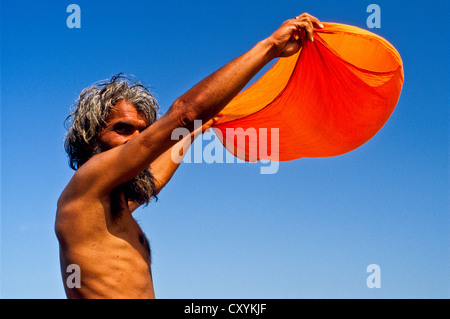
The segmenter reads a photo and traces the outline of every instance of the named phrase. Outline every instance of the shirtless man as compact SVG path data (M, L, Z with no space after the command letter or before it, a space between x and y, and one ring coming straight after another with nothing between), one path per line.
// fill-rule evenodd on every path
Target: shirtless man
M67 298L155 298L150 265L150 249L147 239L132 216L132 212L141 205L149 202L168 182L179 166L171 160L171 153L183 151L185 143L190 143L200 132L194 130L194 120L198 119L207 124L201 128L201 132L212 125L215 118L233 97L239 93L258 71L274 58L291 56L300 49L302 41L313 40L313 28L323 28L318 19L306 13L285 22L271 36L259 42L249 51L226 65L200 82L174 102L170 108L160 119L156 120L156 102L148 91L140 85L133 84L115 77L110 82L88 88L81 93L76 110L71 116L72 125L66 138L65 146L72 166L76 171L58 200L55 229L60 245L61 270ZM72 264L78 265L80 271L81 288L71 288L66 285L67 267ZM180 141L171 140L172 131L179 127L186 128L192 133Z

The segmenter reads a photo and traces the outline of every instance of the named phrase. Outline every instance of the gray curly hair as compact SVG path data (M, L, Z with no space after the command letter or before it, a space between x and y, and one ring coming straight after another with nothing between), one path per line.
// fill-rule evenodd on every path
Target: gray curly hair
M69 126L64 143L65 150L69 157L69 164L72 169L76 170L94 155L96 154L97 140L98 134L105 125L111 110L119 102L125 99L134 105L138 111L143 113L149 125L156 121L159 107L157 101L144 85L133 81L128 77L121 73L108 80L95 84L83 90L80 95L73 111L65 120L66 127Z

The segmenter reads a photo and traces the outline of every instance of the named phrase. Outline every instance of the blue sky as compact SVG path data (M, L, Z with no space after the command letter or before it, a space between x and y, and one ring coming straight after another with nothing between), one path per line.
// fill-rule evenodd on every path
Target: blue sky
M449 256L448 121L448 45L446 40L448 1L330 1L264 1L80 1L8 1L1 3L1 298L65 298L59 267L58 245L53 229L57 197L72 176L63 147L65 130L63 122L80 91L88 85L121 72L134 75L152 87L164 113L175 99L203 78L268 36L285 20L307 11L323 21L352 24L367 29L367 6L374 2L381 7L381 29L370 29L390 41L400 53L404 62L405 82L399 103L391 118L375 137L355 151L338 157L319 159L303 159L281 163L276 175L260 175L260 164L183 164L157 202L137 211L135 217L149 238L153 252L152 267L156 297L162 298L450 298ZM66 8L72 2L81 7L81 29L68 29ZM366 267L375 263L381 268L381 288L368 289Z

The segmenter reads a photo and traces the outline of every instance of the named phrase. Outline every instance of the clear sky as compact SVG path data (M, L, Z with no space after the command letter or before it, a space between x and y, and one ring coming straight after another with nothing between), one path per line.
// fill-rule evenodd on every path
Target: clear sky
M59 267L58 245L53 229L57 198L72 175L63 146L64 120L81 90L91 84L121 72L134 75L152 88L164 113L175 99L203 78L268 36L285 20L306 11L323 21L345 23L368 29L366 7L374 2L381 7L381 28L370 30L384 37L398 49L404 62L405 82L399 103L391 118L375 137L355 151L338 157L319 159L302 159L281 163L275 175L260 175L260 164L229 164L184 163L159 197L159 201L137 211L135 217L149 238L153 253L152 269L156 296L162 298L450 298L449 253L449 156L448 15L449 1L378 1L291 0L125 1L38 1L8 0L1 4L1 298L65 298ZM81 7L81 29L68 29L66 7L73 2ZM367 288L367 265L380 265L381 288Z

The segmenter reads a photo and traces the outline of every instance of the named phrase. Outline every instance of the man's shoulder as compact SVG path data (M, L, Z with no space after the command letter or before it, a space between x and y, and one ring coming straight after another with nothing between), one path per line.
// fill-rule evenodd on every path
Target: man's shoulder
M61 193L58 199L58 208L69 208L75 205L79 204L83 205L90 204L94 202L104 201L104 200L109 198L109 194L103 192L96 191L95 182L95 178L91 172L92 168L87 165L92 159L76 170L66 186Z
M105 219L106 221L110 205L108 197L101 197L90 192L88 188L83 191L72 179L59 196L57 203L55 225L55 229L58 239L66 239L73 236L82 238L84 234L100 233L102 229L106 230Z

